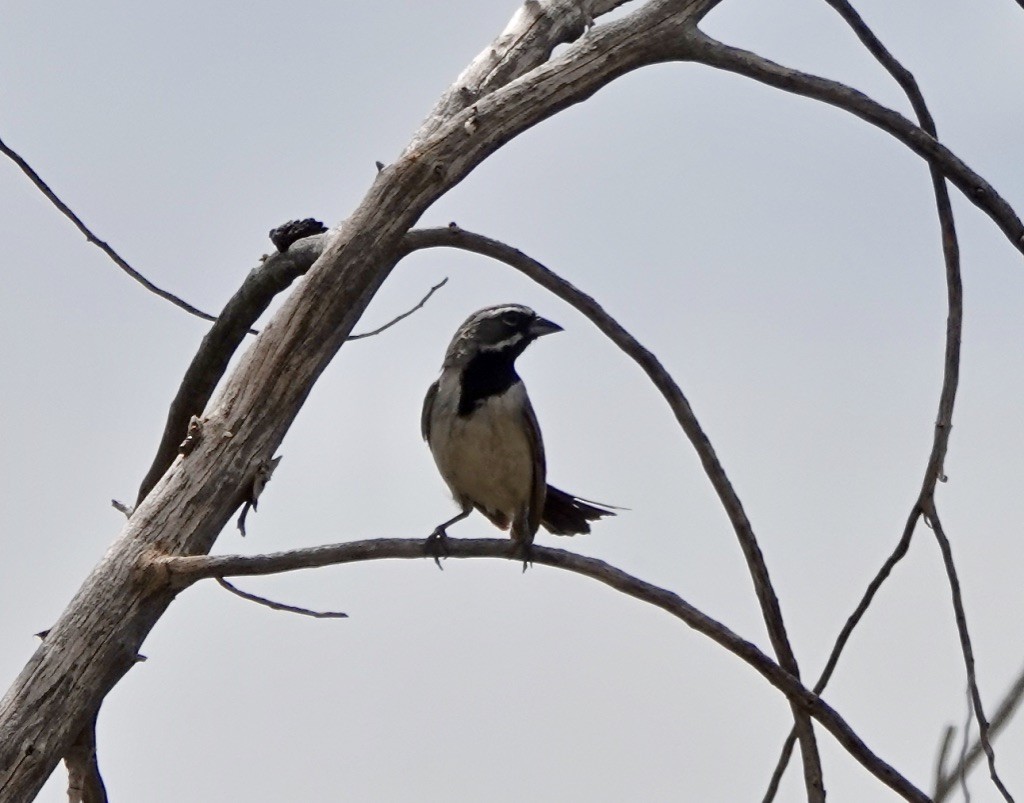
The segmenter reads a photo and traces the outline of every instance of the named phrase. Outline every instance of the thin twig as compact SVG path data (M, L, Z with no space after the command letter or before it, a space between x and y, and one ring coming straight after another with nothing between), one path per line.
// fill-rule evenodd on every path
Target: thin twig
M1000 778L995 765L995 757L990 738L990 726L986 718L977 682L974 656L962 598L959 580L953 558L951 546L943 528L937 512L933 509L926 512L941 552L949 583L957 628L966 669L969 689L979 730L979 741L987 758L991 779L1007 803L1013 803L1014 799Z
M936 758L934 777L934 786L937 790L946 774L946 768L949 751L956 733L956 727L948 724L944 730Z
M23 158L0 139L0 151L10 158L55 207L76 226L89 242L101 249L119 268L149 291L191 314L207 321L215 320L214 316L195 307L172 293L157 286L136 270L107 243L95 235L84 223L56 194L29 164Z
M937 777L933 797L935 803L939 803L946 800L952 792L960 776L966 775L984 753L980 740L976 740L966 752L966 756L959 765L952 768L947 774ZM989 735L992 739L1009 723L1024 698L1024 669L1022 669L1008 691L1004 696L990 723Z
M974 716L973 701L969 687L966 691L966 715L962 733L962 741L961 752L958 764L961 770L958 774L958 778L963 798L963 803L971 803L971 797L966 778L966 773L963 769L966 764L966 757L970 741L970 727Z
M907 800L925 803L930 799L906 778L872 752L837 712L753 644L691 605L676 594L635 577L601 560L558 549L534 545L531 554L534 564L553 567L591 578L629 596L664 610L749 664L794 704L819 721L851 755L879 780ZM419 560L431 557L424 539L373 539L312 547L256 556L228 555L163 556L151 558L145 568L175 588L184 588L204 578L268 575L291 571L383 559ZM448 559L479 558L516 559L516 545L509 539L469 539L448 537Z
M679 424L693 446L730 520L745 557L772 645L782 667L796 678L800 677L799 668L789 642L778 601L760 548L742 504L711 444L681 389L653 353L644 347L595 300L533 258L502 242L462 229L453 223L444 228L412 230L405 235L403 255L422 248L445 246L458 248L491 257L517 269L574 307L584 315L642 368L667 401ZM810 799L816 801L824 800L820 762L810 719L795 706L793 710L804 760L805 779Z
M243 591L227 581L222 577L216 577L217 582L228 591L246 600L254 602L274 610L298 614L319 619L329 619L348 618L348 613L329 611L316 611L273 601L266 598Z
M363 333L349 335L347 340L352 341L375 336L390 328L411 315L423 307L435 292L445 285L448 281L447 276L438 283L432 286L421 300L413 307L407 311L397 316L387 323L371 331Z

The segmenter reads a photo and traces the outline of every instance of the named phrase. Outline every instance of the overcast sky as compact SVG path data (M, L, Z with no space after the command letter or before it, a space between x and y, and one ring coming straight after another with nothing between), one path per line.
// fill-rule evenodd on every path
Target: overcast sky
M425 214L423 224L455 222L520 247L592 294L660 358L688 395L750 515L774 579L795 651L808 679L817 677L837 632L899 536L924 474L941 381L946 289L927 168L896 141L843 112L696 65L666 65L632 74L510 143ZM245 589L298 605L349 612L349 620L316 621L259 608L204 582L181 595L143 645L147 657L107 697L99 722L100 763L113 801L759 801L790 722L786 701L749 667L669 616L578 576L499 561L449 561L443 573L426 561L355 565L238 582ZM219 3L0 3L0 133L98 233L154 282L216 312L269 245L266 230L290 218L344 219L374 179L374 161L393 161L446 85L507 23L513 2ZM438 250L409 257L388 280L356 329L369 329L411 306L441 277L451 280L421 312L381 336L345 346L320 381L279 451L285 456L243 538L226 529L215 551L254 553L375 536L424 537L455 509L419 435L419 406L454 329L474 309L497 302L525 302L566 330L533 346L519 362L546 438L550 481L577 494L631 508L572 541L540 533L537 542L584 552L672 590L770 652L738 543L691 448L647 379L579 314L508 268L475 256ZM0 240L4 245L0 467L0 684L6 689L124 522L108 500L131 500L155 450L170 398L207 326L132 283L55 211L9 161L0 162ZM940 507L959 564L984 698L991 710L1024 665L1024 493L1024 261L987 217L956 195L967 303L962 378ZM881 756L926 789L943 727L965 719L964 669L937 546L924 527L851 642L826 698ZM1024 213L1024 11L1011 0L873 0L856 5L921 83L945 142ZM704 26L715 36L787 64L845 81L907 114L906 101L821 0L725 0ZM841 802L895 799L819 730L829 799ZM1024 797L1024 718L996 742L1003 779ZM453 537L497 534L478 514L452 529ZM59 768L39 800L65 801L65 772ZM800 772L792 767L779 800L801 800ZM997 799L981 771L971 781L975 802Z

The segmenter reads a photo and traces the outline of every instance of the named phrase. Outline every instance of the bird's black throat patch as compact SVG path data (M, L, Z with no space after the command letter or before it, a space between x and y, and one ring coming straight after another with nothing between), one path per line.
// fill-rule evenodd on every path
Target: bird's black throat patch
M489 398L503 393L520 380L514 366L515 357L522 352L522 347L500 351L480 352L473 357L466 366L462 374L458 411L458 415L464 417L469 415L481 404Z

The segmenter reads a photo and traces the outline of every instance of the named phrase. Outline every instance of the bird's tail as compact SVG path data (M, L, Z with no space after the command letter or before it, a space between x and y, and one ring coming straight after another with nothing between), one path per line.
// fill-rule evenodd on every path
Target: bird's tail
M585 534L590 532L590 521L594 521L606 516L617 515L607 507L593 504L548 485L541 522L542 526L554 535L566 535Z

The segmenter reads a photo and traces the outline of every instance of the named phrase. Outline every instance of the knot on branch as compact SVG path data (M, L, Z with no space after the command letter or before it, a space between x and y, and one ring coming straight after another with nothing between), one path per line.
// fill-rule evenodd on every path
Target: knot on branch
M188 581L177 581L167 561L172 556L155 548L149 548L139 555L133 574L133 579L142 592L147 596L156 592L171 589L179 590L190 584Z
M306 237L322 233L327 230L323 223L313 218L308 218L300 220L291 220L269 231L269 237L279 252L283 253L287 251L291 244Z

